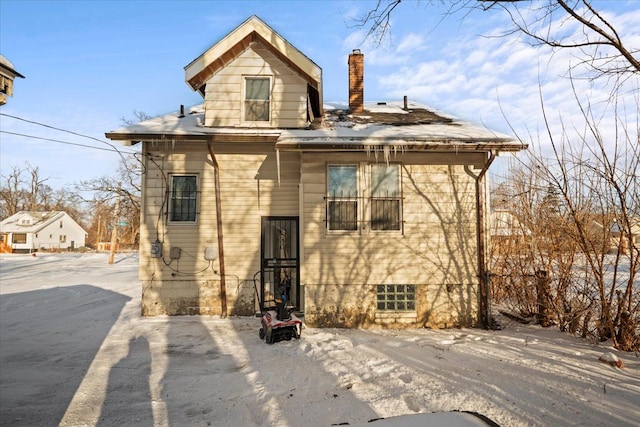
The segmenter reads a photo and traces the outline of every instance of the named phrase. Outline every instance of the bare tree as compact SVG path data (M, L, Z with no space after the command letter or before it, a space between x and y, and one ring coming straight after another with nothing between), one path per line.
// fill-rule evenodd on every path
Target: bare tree
M124 241L128 244L136 245L139 231L140 213L140 177L142 170L137 159L132 156L122 159L115 176L105 176L81 182L76 185L76 189L82 193L88 193L91 197L86 199L94 208L94 214L89 228L98 230L98 223L103 222L105 227L113 227L115 222L128 223L121 226L124 230ZM119 199L118 213L113 212Z
M39 199L42 195L43 190L50 190L50 187L44 188L44 183L50 178L41 178L39 169L38 165L34 167L27 163L28 165L27 169L30 175L30 190L28 196L28 204L29 210L35 211L38 207Z
M122 237L122 242L133 246L138 243L140 220L141 177L143 171L142 163L138 157L133 155L121 155L121 159L116 173L111 176L103 176L80 182L76 186L76 190L82 194L88 194L85 200L91 204L93 212L89 227L94 233L91 240L96 243L102 241L102 237L106 236L105 230L120 223L118 235ZM134 119L120 118L125 125L129 125L152 118L143 112L133 110ZM114 211L118 205L118 212Z
M23 170L17 166L11 166L11 172L7 175L2 175L3 182L0 188L0 215L3 219L15 214L19 211L21 207L24 183Z
M581 132L566 129L564 135L556 135L549 131L553 155L547 159L540 153L530 153L528 160L513 172L511 183L512 196L504 196L528 232L525 241L516 247L498 246L494 256L494 296L498 302L507 302L523 316L540 315L540 289L536 285L533 272L543 270L549 272L549 283L543 299L545 315L561 329L602 340L611 340L616 348L629 351L640 349L640 283L640 249L634 229L640 218L640 199L637 192L640 187L640 147L637 130L629 127L621 114L611 116L619 133L612 135L603 133L589 105L584 105L574 92L577 104L582 111L585 127ZM609 106L614 110L618 108L614 98ZM640 119L636 111L635 124Z
M76 192L68 188L55 189L45 183L51 178L42 176L39 167L26 162L24 167L12 166L10 174L1 176L3 180L0 186L0 218L6 218L20 211L63 211L67 213L77 222L84 227L86 223L86 213L83 201Z
M45 183L49 180L49 177L42 177L38 166L34 166L27 162L23 168L15 165L11 167L11 171L7 176L2 176L3 180L0 190L0 207L3 218L10 216L21 210L29 210L33 211L44 210L51 210L47 201L50 199L53 193L53 189Z
M134 117L130 119L123 116L120 119L124 125L131 125L140 122L151 119L152 117L144 112L134 109L133 111L133 115Z
M606 16L595 8L590 0L545 0L539 4L528 1L508 0L425 0L426 7L438 5L448 5L442 19L462 14L462 20L468 14L476 11L491 12L498 10L504 12L509 16L512 26L503 32L501 36L524 35L532 45L544 45L554 49L569 49L577 52L578 63L586 66L596 73L594 77L606 76L614 78L619 83L630 73L640 73L640 56L637 49L630 48ZM403 0L379 0L375 7L356 20L356 24L367 29L367 36L379 41L391 32L391 15L401 4ZM562 28L566 24L577 24L581 30L568 35Z

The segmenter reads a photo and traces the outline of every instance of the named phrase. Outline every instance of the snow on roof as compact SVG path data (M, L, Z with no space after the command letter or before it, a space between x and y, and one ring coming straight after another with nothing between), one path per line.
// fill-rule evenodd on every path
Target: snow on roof
M52 222L64 216L66 212L60 211L37 212L35 211L20 211L0 222L0 231L5 233L10 232L29 233L36 232Z
M364 114L350 115L344 103L324 103L325 112L322 122L303 129L254 128L232 127L204 127L204 104L194 106L182 117L178 112L165 115L110 132L105 135L110 139L128 141L134 144L139 141L194 139L206 139L212 135L243 137L264 136L275 138L277 148L285 150L326 150L339 149L366 150L377 147L425 149L471 150L490 149L501 151L518 151L525 149L527 145L508 136L454 117L415 102L408 103L405 110L403 102L367 102Z

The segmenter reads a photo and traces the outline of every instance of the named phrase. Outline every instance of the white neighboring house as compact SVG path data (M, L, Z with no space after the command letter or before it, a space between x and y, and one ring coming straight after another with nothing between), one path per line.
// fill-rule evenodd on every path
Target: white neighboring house
M31 252L39 250L62 250L79 248L85 246L87 232L65 212L61 211L39 212L21 211L0 222L0 241L3 247L10 248L10 252Z

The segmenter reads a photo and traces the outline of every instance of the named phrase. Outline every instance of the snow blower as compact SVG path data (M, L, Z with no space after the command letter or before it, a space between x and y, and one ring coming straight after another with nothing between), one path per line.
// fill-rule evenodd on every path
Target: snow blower
M279 296L270 301L268 306L264 301L260 301L260 295L258 291L257 278L259 271L254 276L253 281L260 308L261 322L261 327L259 331L259 338L269 344L284 340L299 339L301 335L302 327L302 320L292 313L292 309L287 306L288 296L286 283L279 286Z

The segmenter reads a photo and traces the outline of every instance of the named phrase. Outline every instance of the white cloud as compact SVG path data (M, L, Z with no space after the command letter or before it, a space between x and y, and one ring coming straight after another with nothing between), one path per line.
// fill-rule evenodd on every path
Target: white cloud
M499 131L510 132L509 125L513 126L517 133L523 136L533 135L542 148L548 146L548 137L542 112L543 104L552 134L556 137L580 136L585 126L576 95L583 107L591 108L595 116L603 118L599 124L600 130L608 133L607 140L615 140L615 123L611 113L611 82L604 79L594 81L580 78L568 78L582 76L586 70L579 62L580 52L567 49L553 50L545 46L534 46L519 37L481 37L464 33L461 37L452 39L444 46L437 46L437 50L422 50L399 69L388 69L378 75L378 83L387 95L396 98L405 94L426 104L472 121L482 123ZM634 41L630 46L640 46L640 32L631 23L640 21L640 12L635 11L616 18L615 25L624 30L623 39ZM637 100L625 99L630 106L626 113L631 122L638 119ZM628 94L638 93L640 81L637 76L632 76L626 84ZM570 38L578 28L575 24L565 24L561 31ZM568 69L574 65L570 75Z
M416 51L420 51L426 49L424 37L421 34L411 33L403 37L398 46L396 50L399 53L412 53Z

